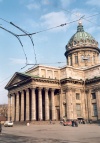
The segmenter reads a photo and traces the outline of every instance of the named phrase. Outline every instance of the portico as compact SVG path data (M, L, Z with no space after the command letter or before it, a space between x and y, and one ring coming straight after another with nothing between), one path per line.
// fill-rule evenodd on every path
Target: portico
M33 88L24 89L21 91L16 91L15 89L15 92L9 94L8 97L9 102L8 103L9 108L11 107L11 103L12 105L12 116L10 111L9 113L8 114L8 119L12 118L13 121L21 121L44 120L46 121L52 119L50 120L54 120L56 119L55 114L55 108L54 93L56 89L40 87L37 87ZM10 108L9 110L9 111L11 110Z

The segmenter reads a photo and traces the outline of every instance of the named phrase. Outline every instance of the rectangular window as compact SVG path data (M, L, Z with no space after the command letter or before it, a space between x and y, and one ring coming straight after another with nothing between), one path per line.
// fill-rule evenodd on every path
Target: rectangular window
M95 56L93 54L93 61L95 64Z
M70 66L72 66L72 54L70 57Z
M96 94L95 93L91 93L92 97L92 99L96 99Z
M84 58L83 54L81 57L81 62L84 62L83 58Z
M78 93L76 93L76 100L80 100L80 94Z
M92 104L93 108L93 116L97 116L97 104L95 103Z
M75 64L79 63L78 62L78 57L79 56L75 55Z
M77 117L81 117L81 104L76 104L76 109Z

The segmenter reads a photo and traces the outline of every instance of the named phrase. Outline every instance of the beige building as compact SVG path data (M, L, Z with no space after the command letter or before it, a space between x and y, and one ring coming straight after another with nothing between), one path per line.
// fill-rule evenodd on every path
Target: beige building
M67 63L65 67L59 68L40 65L32 68L24 73L18 73L17 71L5 87L8 91L8 120L12 119L14 121L18 121L47 120L59 120L63 118L70 119L79 119L83 118L87 120L89 119L96 120L100 120L100 67L99 56L100 50L98 47L98 43L89 33L85 32L81 23L77 27L77 31L71 38L66 46L66 50L65 55Z

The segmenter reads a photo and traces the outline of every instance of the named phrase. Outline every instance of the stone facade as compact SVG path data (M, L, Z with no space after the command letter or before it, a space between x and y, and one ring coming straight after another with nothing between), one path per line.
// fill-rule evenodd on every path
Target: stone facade
M66 50L65 54L67 61L67 65L61 68L58 68L40 65L30 69L24 73L15 73L14 75L5 87L8 91L8 120L12 119L14 121L23 121L44 120L44 121L51 120L59 120L63 118L70 119L81 119L83 118L87 120L91 119L94 120L100 120L100 66L99 57L100 49L98 48L98 44L92 36L84 31L83 26L79 23L76 34L74 34L66 46Z

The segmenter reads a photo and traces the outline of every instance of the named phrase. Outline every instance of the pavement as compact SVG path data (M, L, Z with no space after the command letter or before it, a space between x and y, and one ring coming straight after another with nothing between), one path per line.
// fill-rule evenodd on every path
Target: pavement
M65 126L58 124L36 125L30 124L30 126L22 125L16 125L13 127L3 127L2 134L1 136L0 134L0 143L100 143L100 125L96 124L86 124L84 125L82 124L77 127Z

